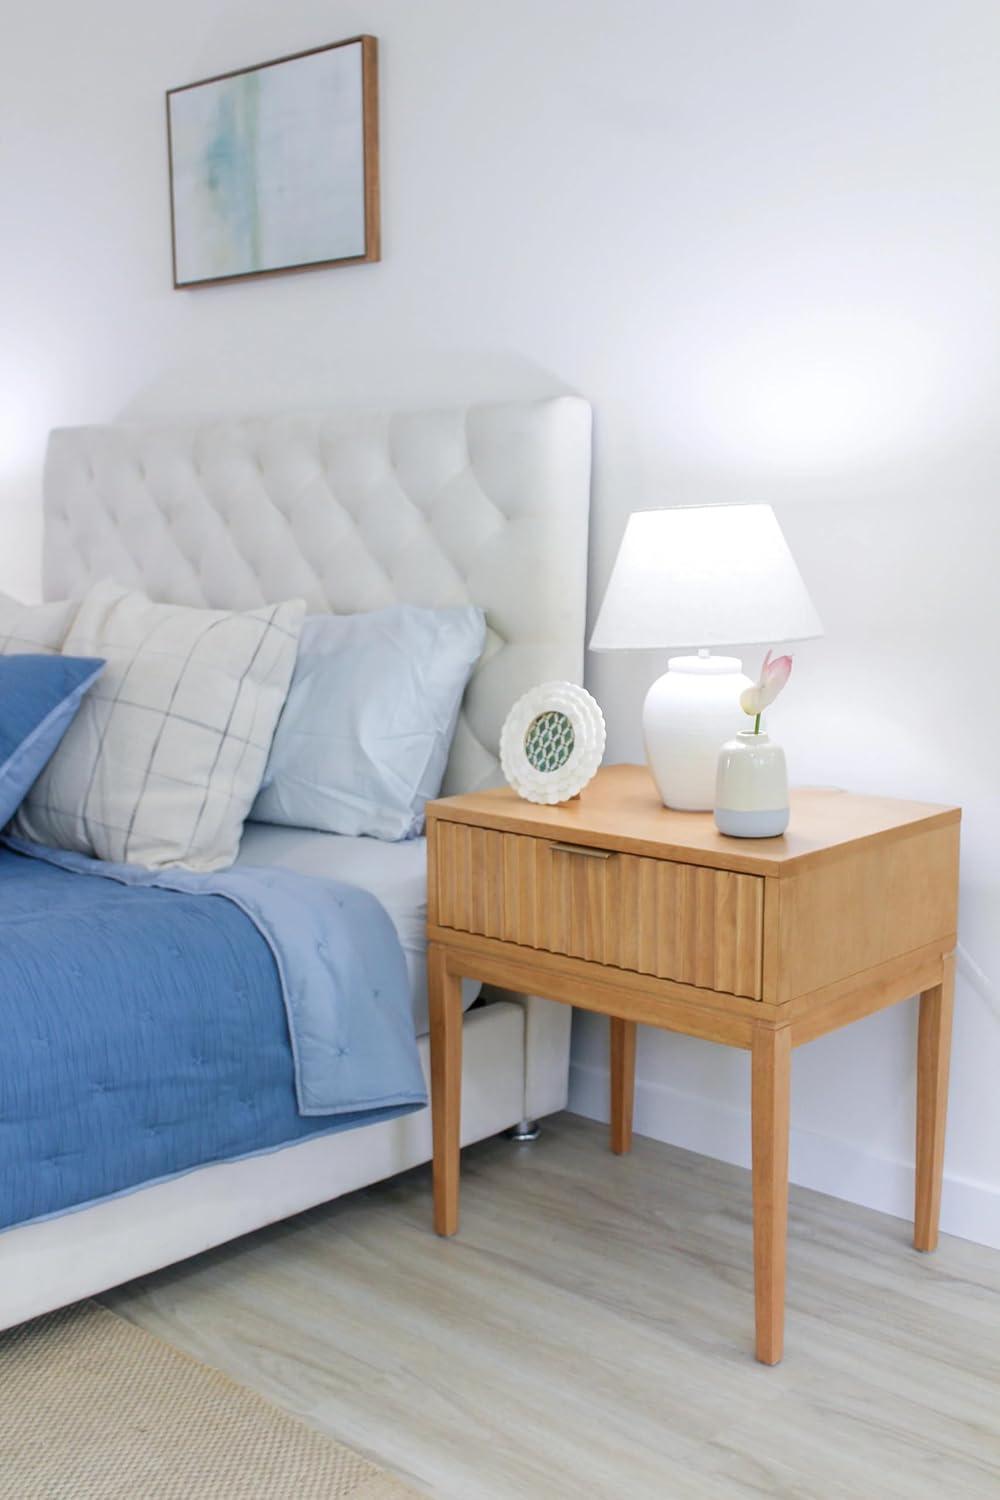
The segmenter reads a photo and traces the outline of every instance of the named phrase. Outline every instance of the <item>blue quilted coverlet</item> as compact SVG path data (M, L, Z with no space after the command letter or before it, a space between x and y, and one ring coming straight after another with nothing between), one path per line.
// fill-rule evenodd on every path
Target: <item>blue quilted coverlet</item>
M109 865L8 840L0 863L0 1228L60 1212L213 1162L266 1151L311 1134L361 1125L420 1108L427 1098L412 1026L405 961L390 919L372 895L355 887L276 870L247 868L207 875Z

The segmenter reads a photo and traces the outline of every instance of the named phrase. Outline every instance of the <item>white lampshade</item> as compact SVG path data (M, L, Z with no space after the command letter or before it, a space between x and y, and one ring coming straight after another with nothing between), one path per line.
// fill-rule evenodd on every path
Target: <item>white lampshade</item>
M773 643L811 638L822 635L822 626L770 505L673 508L633 513L629 518L590 644L592 651Z

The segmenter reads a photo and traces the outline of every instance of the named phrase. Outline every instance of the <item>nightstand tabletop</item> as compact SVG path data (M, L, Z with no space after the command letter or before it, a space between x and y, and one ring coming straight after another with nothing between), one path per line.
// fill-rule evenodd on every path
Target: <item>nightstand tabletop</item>
M719 834L710 812L681 812L664 807L646 766L623 764L603 767L579 797L566 804L549 806L527 802L507 787L442 799L427 805L428 816L471 825L735 871L774 876L796 873L847 845L905 837L909 833L958 823L962 814L958 807L855 794L831 788L794 789L791 794L791 818L788 833L778 838L742 839Z

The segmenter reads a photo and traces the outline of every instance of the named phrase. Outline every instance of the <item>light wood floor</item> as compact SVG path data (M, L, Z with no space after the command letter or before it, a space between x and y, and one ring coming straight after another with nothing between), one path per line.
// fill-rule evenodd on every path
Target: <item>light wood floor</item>
M930 1258L909 1249L906 1223L803 1190L792 1189L787 1354L771 1371L753 1362L749 1174L661 1144L637 1138L632 1157L612 1158L603 1128L567 1114L549 1122L533 1147L493 1140L463 1153L463 1228L457 1241L432 1236L429 1171L423 1168L108 1295L107 1304L385 1465L439 1500L732 1500L745 1496L874 1500L1000 1496L1000 1254L948 1237Z

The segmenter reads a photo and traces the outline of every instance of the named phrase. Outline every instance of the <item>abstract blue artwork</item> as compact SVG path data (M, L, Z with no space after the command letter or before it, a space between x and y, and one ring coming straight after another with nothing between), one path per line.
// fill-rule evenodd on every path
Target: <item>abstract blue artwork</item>
M363 37L172 90L167 95L175 285L181 287L293 269L379 259L376 64L375 38Z

